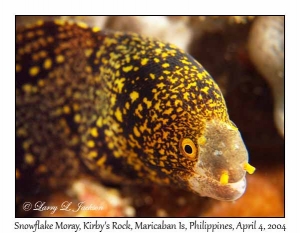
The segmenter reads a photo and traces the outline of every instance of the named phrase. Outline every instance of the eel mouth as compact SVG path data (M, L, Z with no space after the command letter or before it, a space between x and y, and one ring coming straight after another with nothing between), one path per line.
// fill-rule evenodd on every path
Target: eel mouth
M188 183L189 187L192 191L197 193L202 196L205 196L224 201L232 201L236 200L241 197L244 193L246 189L246 179L245 175L239 180L237 182L231 183L223 184L219 181L212 178L206 177L208 176L198 175L195 174L189 178Z
M245 175L243 178L238 181L234 183L228 183L227 186L229 186L231 190L233 190L235 194L235 196L233 196L231 200L235 200L241 197L244 193L246 189L247 184Z
M228 171L230 170L225 169L218 175L220 179L216 179L217 177L212 174L208 173L207 171L197 164L194 172L188 179L188 185L191 191L198 193L201 196L205 196L213 198L219 200L228 201L232 201L236 200L241 197L244 193L246 189L246 173L253 174L256 169L246 161L241 163L236 167L235 174L235 178L232 178L233 174Z

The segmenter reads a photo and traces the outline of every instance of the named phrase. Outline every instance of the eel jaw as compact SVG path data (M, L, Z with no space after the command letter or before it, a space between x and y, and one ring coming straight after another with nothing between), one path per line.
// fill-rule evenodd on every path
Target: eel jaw
M246 189L246 180L245 176L243 177L238 181L234 183L221 184L219 181L210 178L204 175L193 174L188 180L188 184L190 189L194 192L198 193L199 195L204 196L210 197L218 200L227 201L232 201L236 200L241 197L244 193Z

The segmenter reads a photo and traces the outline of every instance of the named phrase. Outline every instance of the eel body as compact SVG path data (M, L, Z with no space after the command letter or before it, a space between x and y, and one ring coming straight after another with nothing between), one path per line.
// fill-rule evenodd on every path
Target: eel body
M16 35L16 190L23 195L31 195L28 190L43 190L47 188L59 188L66 185L84 170L101 180L117 183L123 182L154 183L188 189L201 195L223 200L235 200L243 194L246 187L245 172L253 173L254 169L248 162L248 154L237 127L230 121L221 91L209 74L197 61L174 45L143 37L137 34L101 31L97 28L90 28L82 23L68 22L56 20L49 22L40 21L33 25L17 28Z

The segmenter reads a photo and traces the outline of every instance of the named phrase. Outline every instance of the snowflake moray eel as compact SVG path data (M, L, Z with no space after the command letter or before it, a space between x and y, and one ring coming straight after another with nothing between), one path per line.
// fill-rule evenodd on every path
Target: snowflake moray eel
M117 183L129 182L168 185L190 190L202 196L206 196L221 200L235 200L244 193L246 186L245 174L254 172L255 168L248 163L248 153L237 127L229 118L226 105L220 89L205 69L188 54L171 44L165 43L133 33L103 31L96 27L89 27L84 23L56 20L48 22L39 21L35 24L16 28L16 190L23 195L29 195L30 190L42 190L48 188L61 188L85 171L102 180Z

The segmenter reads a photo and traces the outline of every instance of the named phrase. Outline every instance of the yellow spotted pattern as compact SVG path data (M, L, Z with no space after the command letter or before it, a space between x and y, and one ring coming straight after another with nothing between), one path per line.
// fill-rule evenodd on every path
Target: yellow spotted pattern
M85 24L56 20L52 22L40 22L29 27L18 28L16 34L16 91L17 165L18 181L28 174L35 178L40 185L47 185L58 187L68 182L80 173L82 163L98 177L112 181L129 181L154 182L160 184L174 184L185 187L185 177L191 176L191 168L195 165L195 159L191 160L180 152L179 146L181 138L189 138L200 145L205 143L205 138L202 137L206 121L215 118L230 123L222 94L217 85L204 68L188 54L173 45L135 34L116 32L104 32L97 28L90 28Z

